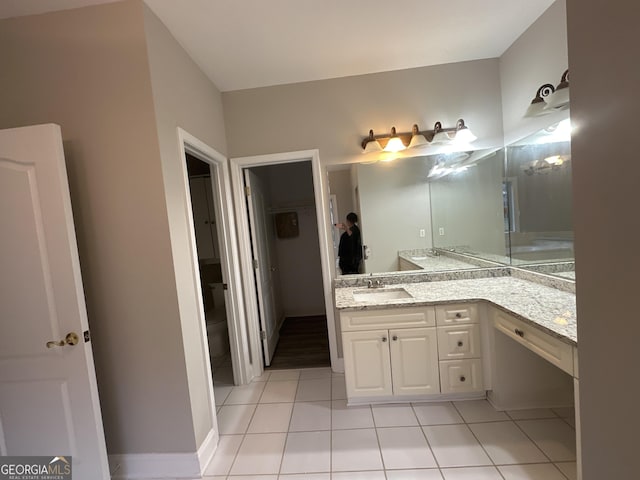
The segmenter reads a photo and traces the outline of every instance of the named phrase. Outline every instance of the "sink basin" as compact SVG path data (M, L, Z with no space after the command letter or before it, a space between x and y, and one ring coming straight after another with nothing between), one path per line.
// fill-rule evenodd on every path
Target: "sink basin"
M415 261L420 261L427 260L428 257L426 256L412 256L411 259Z
M353 296L355 301L364 302L375 302L379 301L400 299L413 298L404 288L389 288L387 289L373 289L354 291Z

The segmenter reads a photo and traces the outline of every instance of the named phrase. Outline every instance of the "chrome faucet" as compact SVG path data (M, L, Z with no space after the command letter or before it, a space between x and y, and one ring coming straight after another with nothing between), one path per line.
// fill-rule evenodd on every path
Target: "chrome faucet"
M382 281L378 279L376 280L368 280L367 285L368 288L380 288L384 287L384 285Z

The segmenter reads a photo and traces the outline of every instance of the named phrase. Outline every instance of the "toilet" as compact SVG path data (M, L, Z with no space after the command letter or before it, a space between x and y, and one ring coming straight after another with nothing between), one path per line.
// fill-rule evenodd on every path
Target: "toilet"
M206 312L206 320L207 332L209 343L210 356L215 358L224 356L229 353L229 348L228 331L225 306L224 301L224 292L222 283L210 283L209 285L213 299L213 308Z

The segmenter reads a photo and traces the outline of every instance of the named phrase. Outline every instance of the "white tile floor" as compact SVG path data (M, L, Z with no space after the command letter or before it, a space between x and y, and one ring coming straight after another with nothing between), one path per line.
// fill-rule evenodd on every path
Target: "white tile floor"
M327 368L315 369L270 371L248 386L235 387L218 383L214 386L221 442L206 472L205 480L550 480L576 480L574 413L572 409L550 409L498 412L486 401L450 402L347 407L343 375L334 374Z

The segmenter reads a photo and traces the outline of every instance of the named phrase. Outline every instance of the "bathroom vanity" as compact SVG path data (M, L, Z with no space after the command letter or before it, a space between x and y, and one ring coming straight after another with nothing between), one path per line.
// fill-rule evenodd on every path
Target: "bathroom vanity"
M378 280L381 287L370 289L368 281L336 283L335 304L339 313L344 359L346 389L349 405L486 398L499 410L511 410L576 406L577 455L580 459L579 384L576 307L573 282L510 267L460 272L445 272L382 276Z

